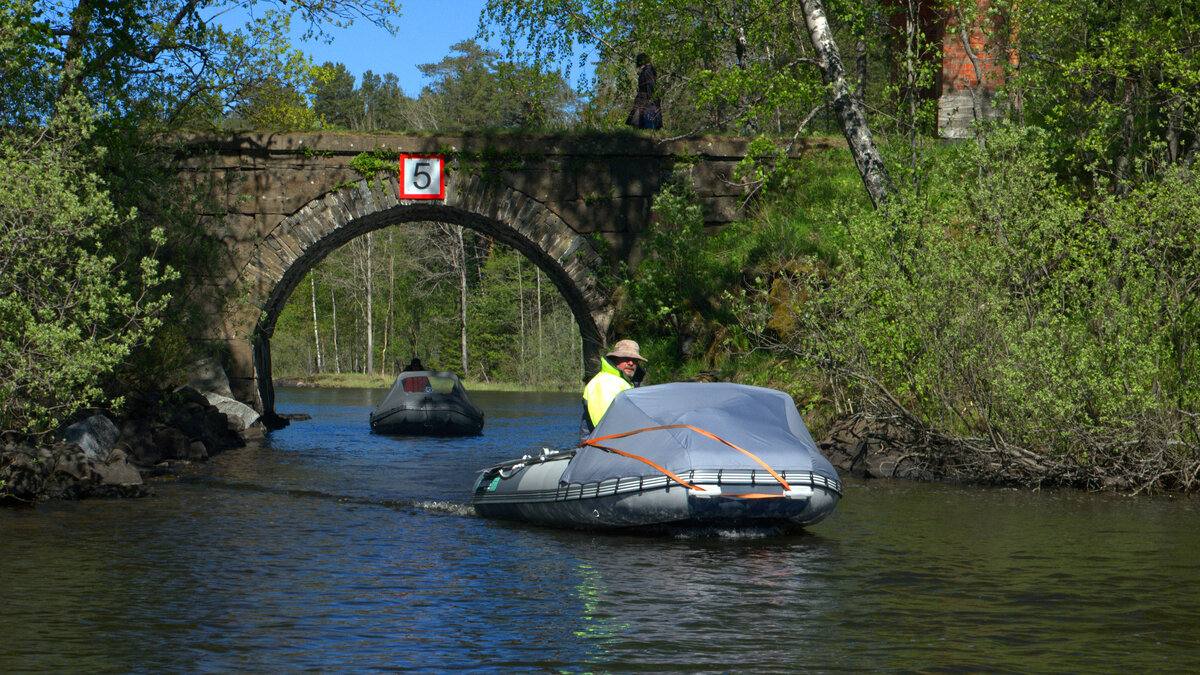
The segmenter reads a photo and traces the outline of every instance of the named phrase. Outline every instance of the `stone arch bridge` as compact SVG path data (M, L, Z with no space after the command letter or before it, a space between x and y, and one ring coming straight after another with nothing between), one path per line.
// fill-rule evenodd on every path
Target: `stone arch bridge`
M629 132L583 134L364 135L332 132L190 137L181 151L181 165L216 198L205 222L226 246L221 264L203 281L209 288L211 323L204 337L224 364L235 397L274 418L274 392L271 377L270 340L284 303L310 270L336 248L370 231L405 222L442 222L473 228L511 246L539 266L563 296L578 322L590 367L607 341L612 309L601 280L605 270L621 263L637 265L640 237L651 223L651 199L670 181L688 180L702 199L707 227L718 228L741 217L745 192L734 177L735 165L745 157L750 139L711 136L666 142L645 133ZM444 200L400 200L397 172L374 169L395 165L398 154L444 154L447 169ZM796 157L809 150L844 146L842 139L820 139L796 146Z

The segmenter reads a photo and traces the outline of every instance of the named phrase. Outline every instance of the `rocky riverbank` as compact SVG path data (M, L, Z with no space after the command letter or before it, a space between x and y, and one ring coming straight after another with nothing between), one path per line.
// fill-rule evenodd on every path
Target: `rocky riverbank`
M1200 459L1187 453L1162 449L1152 452L1140 452L1135 447L1123 452L1094 453L1077 456L1049 456L1011 445L956 438L914 427L897 418L883 418L858 415L839 419L818 443L822 452L842 474L863 478L897 478L909 480L1030 488L1073 488L1089 490L1108 490L1125 493L1160 492L1195 492L1200 489Z
M171 391L131 393L119 413L99 412L66 428L50 442L39 444L6 444L0 447L0 503L31 504L54 499L143 496L150 492L146 479L177 472L188 465L244 445L247 440L262 436L264 428L257 412L232 398L224 372L212 360L198 363L188 383Z

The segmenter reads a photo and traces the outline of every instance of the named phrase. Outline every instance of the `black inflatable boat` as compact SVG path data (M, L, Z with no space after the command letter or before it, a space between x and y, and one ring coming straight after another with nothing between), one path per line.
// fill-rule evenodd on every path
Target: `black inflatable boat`
M456 374L444 371L408 371L400 374L383 400L370 416L370 425L373 433L389 435L476 435L481 433L484 423L484 412L473 404Z

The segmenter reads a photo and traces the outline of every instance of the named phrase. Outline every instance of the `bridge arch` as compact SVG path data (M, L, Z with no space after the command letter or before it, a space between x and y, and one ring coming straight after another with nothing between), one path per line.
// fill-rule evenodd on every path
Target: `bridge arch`
M239 287L251 289L247 301L257 320L248 335L253 340L254 372L261 409L269 420L275 416L270 351L270 342L277 320L291 294L313 267L335 250L354 239L375 230L402 223L431 221L453 224L474 229L514 248L537 265L561 293L579 325L585 358L593 358L602 349L613 311L598 279L605 263L586 237L571 228L546 205L515 189L473 173L455 172L447 177L445 200L400 200L397 176L391 175L365 179L334 189L310 201L267 232L238 275Z
M196 304L208 318L195 337L198 346L224 364L234 397L263 411L270 421L274 404L270 381L270 340L280 308L308 270L332 250L360 235L396 223L425 220L458 224L488 233L533 260L561 291L582 330L586 373L598 367L600 349L609 336L610 300L598 281L601 271L638 266L644 234L653 222L652 202L663 186L686 176L702 205L705 228L719 228L742 217L746 191L736 178L738 165L748 153L750 138L704 136L686 139L663 139L629 130L615 132L486 134L360 134L344 132L203 134L185 137L176 151L180 170L208 197L201 213L207 233L224 245L223 258L192 270ZM447 193L444 201L400 201L396 176L363 179L358 160L367 154L443 154L447 161ZM793 159L810 151L845 147L841 139L800 139L791 145ZM605 241L602 252L592 248L591 236Z

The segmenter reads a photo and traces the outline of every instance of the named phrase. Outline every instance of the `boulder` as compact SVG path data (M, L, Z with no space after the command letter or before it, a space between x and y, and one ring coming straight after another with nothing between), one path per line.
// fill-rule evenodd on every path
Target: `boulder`
M75 443L62 442L49 446L6 446L0 450L0 501L32 503L49 499L80 499L90 497L119 496L139 496L147 493L140 474L120 449L108 451L106 461L91 459L83 448Z
M203 461L208 459L209 455L205 444L199 440L194 440L189 444L186 458L190 461Z
M229 429L248 437L257 435L258 429L252 430L253 426L262 420L261 415L251 407L233 398L227 375L217 360L213 358L207 358L199 361L192 366L187 384L176 390L177 393L186 388L194 391L204 396L209 404L215 407L227 417ZM211 446L210 453L214 450Z
M120 432L114 423L103 415L93 415L66 428L60 436L59 441L77 444L89 459L100 461L106 461L109 453L120 436Z
M48 446L34 447L18 445L5 445L0 452L0 502L32 503L40 498L54 459Z
M221 395L215 392L206 392L205 397L209 403L226 416L229 428L237 432L244 432L261 419L260 414L251 407L230 397Z
M154 441L151 424L145 419L126 419L122 424L120 437L115 448L123 451L131 460L140 465L147 466L152 466L163 460L163 452Z
M123 486L143 484L142 476L135 466L129 462L125 452L115 447L110 453L107 461L103 463L97 463L93 465L93 470L99 475L101 484Z
M190 443L188 436L181 430L174 426L162 425L157 425L152 432L153 443L157 446L163 459L171 460L186 459L188 455L188 450Z
M173 471L174 466L205 460L218 453L245 445L244 435L262 428L256 412L228 396L210 391L213 402L193 386L185 385L172 392L156 391L130 392L116 424L99 414L66 428L51 446L0 446L0 501L24 502L104 496L138 496L146 493L141 472L152 475ZM210 368L205 378L196 378L202 387L221 390L224 373Z

